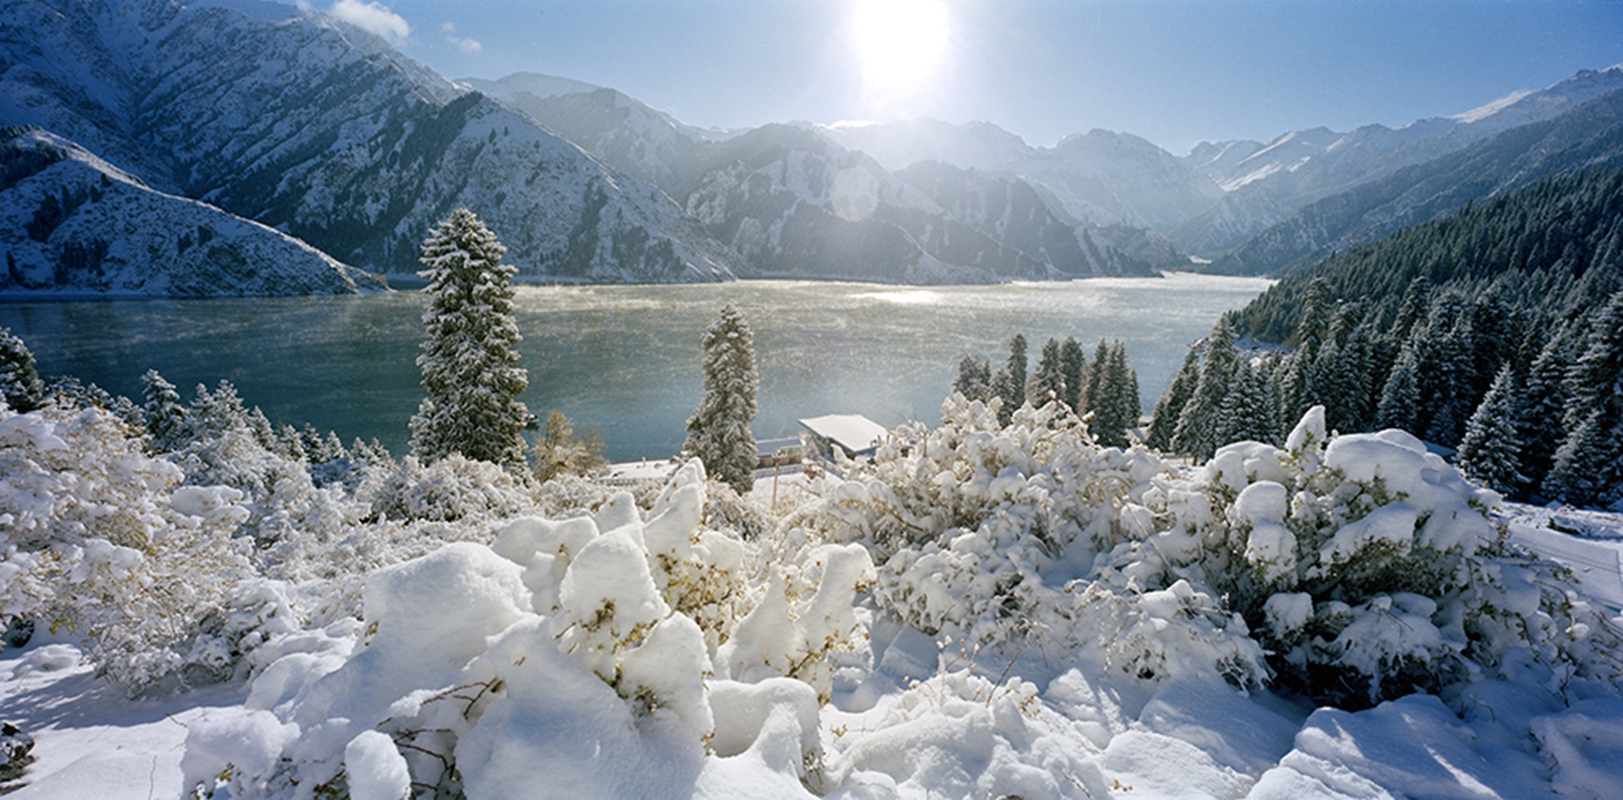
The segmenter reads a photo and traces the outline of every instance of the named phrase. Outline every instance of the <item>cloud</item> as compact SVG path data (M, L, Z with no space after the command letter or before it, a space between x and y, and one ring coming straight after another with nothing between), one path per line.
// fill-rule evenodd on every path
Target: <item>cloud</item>
M456 29L455 22L443 22L440 28L445 35L445 40L466 54L472 55L482 53L482 43L472 38L458 37L453 35Z
M398 42L407 38L411 29L405 19L395 13L388 7L375 2L364 2L360 0L336 0L328 13L335 17L389 40Z

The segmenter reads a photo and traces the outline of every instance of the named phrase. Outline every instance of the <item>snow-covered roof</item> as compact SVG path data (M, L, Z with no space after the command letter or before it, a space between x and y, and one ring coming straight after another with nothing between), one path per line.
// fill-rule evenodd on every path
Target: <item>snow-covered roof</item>
M785 448L798 447L804 444L799 437L790 437L788 438L781 438L757 440L756 444L758 456L772 456L777 454Z
M859 453L873 448L889 433L885 427L859 414L848 415L828 415L798 420L800 424L817 435L835 443L851 453Z

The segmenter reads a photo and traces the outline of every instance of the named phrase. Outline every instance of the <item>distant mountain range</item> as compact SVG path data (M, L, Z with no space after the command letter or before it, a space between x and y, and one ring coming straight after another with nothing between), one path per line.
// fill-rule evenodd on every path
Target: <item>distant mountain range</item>
M0 8L0 123L9 126L0 145L0 238L7 261L0 292L109 292L163 294L284 294L357 290L380 285L376 275L415 272L418 244L434 223L458 205L473 209L497 233L523 278L548 281L668 282L780 276L924 283L1146 275L1167 267L1269 275L1544 176L1615 163L1623 66L1589 73L1461 115L1343 133L1313 128L1265 142L1206 142L1179 158L1132 134L1095 130L1040 149L989 123L955 125L923 119L880 125L776 124L742 132L689 126L620 92L564 78L522 73L495 80L451 81L402 56L380 38L316 12L253 0L183 3L170 0L13 0Z

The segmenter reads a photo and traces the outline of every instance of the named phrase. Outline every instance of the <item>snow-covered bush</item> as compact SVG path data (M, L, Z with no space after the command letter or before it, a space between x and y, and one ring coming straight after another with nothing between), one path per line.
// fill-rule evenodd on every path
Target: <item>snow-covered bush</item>
M91 638L87 652L102 672L133 693L167 679L189 680L219 673L218 645L201 640L201 621L223 611L238 582L249 575L248 542L237 533L247 515L240 490L221 486L181 486L182 471L171 463L149 457L117 417L99 409L66 409L49 406L23 415L0 407L0 617L36 616L56 630L74 630Z
M470 459L454 452L425 466L413 456L406 456L370 500L372 516L382 519L447 521L510 516L528 511L534 504L524 485L509 472L489 462Z
M490 545L456 542L366 576L360 641L347 653L340 638L314 631L284 636L260 648L285 654L259 671L250 694L255 731L244 733L240 723L191 729L185 765L187 786L227 786L233 798L305 796L310 791L390 796L403 785L428 796L512 796L540 780L561 796L659 796L672 775L695 774L716 731L730 750L747 749L779 705L799 720L799 775L815 783L821 756L815 726L816 695L827 692L828 672L816 663L864 634L852 608L859 586L872 579L866 552L859 547L821 546L808 559L772 567L772 584L762 585L761 546L703 524L707 483L696 459L677 472L644 513L629 492L619 492L590 515L558 520L523 515L503 522ZM727 697L749 699L734 706L710 698L712 677ZM774 682L797 677L813 683L793 692Z
M1314 407L1294 430L1283 449L1247 441L1222 447L1192 481L1166 481L1144 498L1164 532L1123 549L1122 556L1174 574L1201 577L1243 617L1269 652L1268 661L1281 685L1326 703L1355 708L1418 691L1439 693L1497 667L1511 650L1526 650L1571 676L1615 679L1616 657L1600 655L1619 641L1603 614L1568 595L1551 567L1512 553L1486 514L1499 497L1472 485L1410 434L1394 430L1326 439L1322 407Z

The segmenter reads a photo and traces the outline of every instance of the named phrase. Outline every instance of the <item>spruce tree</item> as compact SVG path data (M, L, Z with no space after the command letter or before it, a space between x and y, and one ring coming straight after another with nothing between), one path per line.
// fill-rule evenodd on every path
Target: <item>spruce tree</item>
M753 485L753 472L758 460L757 448L750 426L757 412L758 379L753 348L753 335L743 313L730 303L722 309L718 318L706 331L702 339L703 354L703 395L699 406L687 425L688 435L683 451L702 460L710 477L729 484L741 494L749 492Z
M967 355L960 361L958 376L954 384L953 390L968 400L978 400L984 402L990 399L992 375L988 361Z
M155 370L149 370L142 376L144 403L142 407L151 450L155 452L171 452L183 446L185 433L188 427L187 410L181 403L177 388L166 380Z
M1220 409L1240 360L1231 323L1225 316L1220 322L1207 342L1200 378L1193 395L1180 414L1178 423L1173 435L1172 450L1193 456L1197 461L1203 461L1211 456L1221 442L1217 441Z
M1009 343L1009 356L1005 367L999 369L992 381L994 394L1002 399L1002 405L998 412L1000 424L1007 426L1012 419L1012 414L1025 403L1025 387L1027 379L1027 342L1023 334L1016 333Z
M1145 442L1149 447L1163 451L1171 449L1173 435L1181 412L1196 388L1200 374L1200 351L1192 346L1187 352L1182 365L1169 386L1157 402Z
M1067 337L1061 345L1060 352L1061 373L1065 384L1065 392L1064 403L1080 416L1086 411L1081 405L1081 398L1084 392L1083 381L1086 368L1086 354L1079 342L1073 337Z
M1214 438L1218 446L1241 441L1272 443L1278 439L1278 424L1274 417L1267 387L1249 360L1241 360L1217 413Z
M1044 344L1040 352L1037 367L1032 379L1028 393L1034 406L1040 406L1052 401L1063 402L1068 390L1064 377L1059 343L1057 339L1051 337Z
M12 334L9 328L0 328L0 396L8 406L17 411L25 413L36 409L44 400L45 387L38 374L34 356L21 338Z
M1128 366L1124 344L1118 340L1111 347L1098 374L1100 386L1097 396L1098 407L1094 409L1093 423L1090 427L1101 445L1125 447L1130 444L1129 430L1137 425L1140 414L1140 400L1136 375Z
M428 280L429 308L422 317L428 337L417 360L427 393L411 423L413 453L428 461L455 454L496 464L515 472L525 468L526 445L521 432L532 423L531 415L519 397L528 385L527 372L519 367L516 346L521 339L513 315L513 267L500 262L506 250L491 231L470 211L460 207L433 229L421 247L419 276Z
M1416 371L1418 366L1412 342L1405 345L1387 378L1376 413L1375 424L1378 429L1397 428L1418 435L1420 394Z
M1623 407L1623 290L1613 295L1604 308L1591 320L1586 349L1569 371L1567 383L1568 402L1564 414L1564 424L1570 433L1557 451L1551 471L1543 486L1547 494L1573 504L1609 506L1623 499Z
M1519 470L1518 456L1521 446L1519 441L1517 411L1521 381L1513 366L1508 364L1501 369L1483 400L1469 420L1457 454L1457 464L1466 475L1505 495L1513 495L1520 491L1526 480Z

